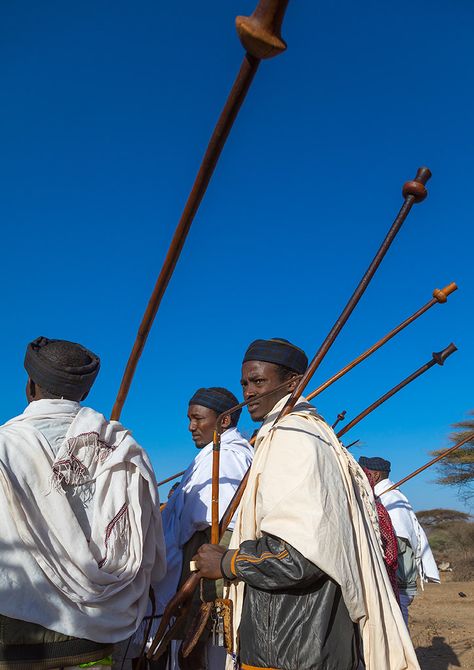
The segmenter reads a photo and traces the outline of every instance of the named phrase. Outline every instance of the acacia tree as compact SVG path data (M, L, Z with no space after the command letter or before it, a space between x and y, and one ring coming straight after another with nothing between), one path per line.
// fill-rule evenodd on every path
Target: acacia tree
M466 501L474 499L474 412L473 410L468 414L472 417L453 425L454 430L449 439L455 444L470 434L473 434L472 439L468 441L465 445L440 461L437 467L440 476L438 477L437 482L444 485L453 486L457 487L460 495ZM434 455L440 454L442 450L438 450L431 453Z

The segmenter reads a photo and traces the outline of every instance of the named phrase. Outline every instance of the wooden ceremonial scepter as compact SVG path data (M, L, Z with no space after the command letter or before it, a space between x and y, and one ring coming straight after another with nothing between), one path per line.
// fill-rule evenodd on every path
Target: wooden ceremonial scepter
M311 400L317 396L371 355L432 307L437 304L446 303L448 296L458 288L455 282L452 282L442 289L434 289L431 300L392 330L382 338L325 382L312 392L306 396L307 400Z
M431 360L422 366L385 394L373 403L366 409L354 418L354 419L336 434L339 439L350 430L369 414L407 385L423 374L435 365L443 366L446 359L453 353L457 351L457 347L452 343L440 352L433 352Z
M402 191L404 201L398 214L382 244L340 316L323 342L304 375L300 379L282 411L278 416L277 421L290 412L314 373L322 361L358 303L395 238L413 205L425 199L427 195L426 184L431 176L429 168L423 167L418 169L415 179L404 184ZM171 600L166 607L157 633L148 652L148 658L156 660L163 652L168 640L171 639L171 631L166 632L171 618L183 612L190 597L199 583L199 576L191 575L180 590ZM235 513L244 492L249 476L249 469L240 484L220 523L220 538L222 536ZM248 403L242 403L228 412L243 406Z
M436 463L443 459L468 442L474 439L474 432L472 432L450 448L444 451L430 461L413 472L397 482L393 486L386 490L381 493L379 497L384 494L397 488L403 484L419 474Z
M289 0L260 0L253 14L249 17L238 16L236 20L236 25L239 38L246 51L241 67L210 140L190 194L173 237L164 262L138 331L121 383L111 416L112 419L119 420L135 371L163 296L175 268L193 220L205 193L234 122L243 103L262 59L267 59L277 55L286 49L286 44L281 37L280 32L284 16Z

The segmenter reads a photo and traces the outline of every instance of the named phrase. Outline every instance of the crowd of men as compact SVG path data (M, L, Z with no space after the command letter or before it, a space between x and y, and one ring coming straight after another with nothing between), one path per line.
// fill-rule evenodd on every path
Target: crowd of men
M403 493L391 488L389 460L361 457L359 465L313 406L301 396L289 414L279 415L309 362L302 350L284 339L256 340L245 350L240 381L250 417L260 425L251 445L237 429L240 409L226 416L222 423L219 481L219 511L224 512L248 469L248 481L237 512L218 545L210 543L212 480L212 438L218 416L240 403L225 387L200 388L190 397L188 411L189 430L198 452L161 512L153 468L147 455L125 427L82 405L99 371L100 358L79 344L40 337L28 345L25 360L28 405L24 412L0 427L0 490L2 551L0 561L0 670L43 670L99 663L124 669L195 670L414 670L419 668L408 630L408 607L416 593L417 579L439 581L439 576L425 535ZM193 571L201 580L184 617L159 661L145 662L144 653L159 624L165 606ZM196 629L204 604L210 616Z

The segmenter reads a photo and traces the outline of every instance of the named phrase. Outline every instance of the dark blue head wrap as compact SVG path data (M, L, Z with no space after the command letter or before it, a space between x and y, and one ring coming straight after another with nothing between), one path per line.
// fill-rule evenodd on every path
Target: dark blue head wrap
M208 388L201 388L197 390L189 401L189 405L198 405L213 410L219 415L224 412L239 404L239 400L231 392L224 388L220 387L212 387ZM242 409L238 409L231 415L231 425L237 425Z
M372 457L372 458L361 456L358 461L359 465L364 468L375 471L386 472L390 472L391 468L391 462L380 457Z
M250 344L244 356L243 363L250 361L259 361L268 362L283 366L299 374L303 374L306 370L308 366L308 359L304 351L283 338L273 338L268 340L256 340Z
M29 377L37 384L45 390L54 395L68 399L79 400L89 391L96 378L100 368L100 359L92 352L79 344L63 340L49 339L45 337L39 337L28 344L25 356L24 365Z

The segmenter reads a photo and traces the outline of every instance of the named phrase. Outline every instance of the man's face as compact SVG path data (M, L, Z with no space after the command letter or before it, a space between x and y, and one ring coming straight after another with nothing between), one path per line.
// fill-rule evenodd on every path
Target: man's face
M195 404L189 405L187 414L189 421L188 429L191 433L192 438L197 448L202 448L211 442L213 438L213 433L216 427L217 413L211 409Z
M373 483L374 481L374 486L385 479L386 477L385 473L384 473L380 471L372 470L368 469L368 472L372 475Z
M248 361L243 363L241 383L244 400L247 401L260 394L268 392L281 384L284 380L280 378L278 366L272 363L257 361ZM289 386L279 390L265 398L251 402L246 406L253 421L262 421L278 401L290 392L294 386L294 382L289 381Z

